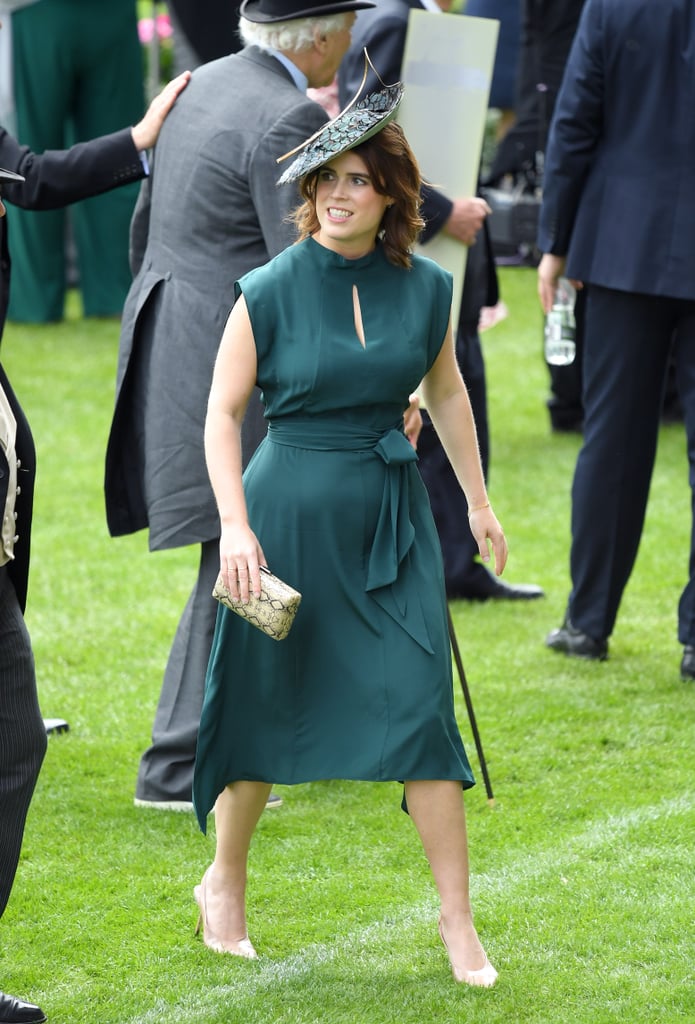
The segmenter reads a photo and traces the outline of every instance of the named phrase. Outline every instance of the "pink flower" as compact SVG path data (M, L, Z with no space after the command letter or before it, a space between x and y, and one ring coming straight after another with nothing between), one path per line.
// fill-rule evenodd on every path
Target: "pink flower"
M138 22L138 35L141 44L147 45L152 42L155 31L159 41L171 38L173 31L168 14L159 14L154 18L141 18Z
M171 23L169 14L164 13L156 16L157 35L161 39L167 39L173 35L173 29Z

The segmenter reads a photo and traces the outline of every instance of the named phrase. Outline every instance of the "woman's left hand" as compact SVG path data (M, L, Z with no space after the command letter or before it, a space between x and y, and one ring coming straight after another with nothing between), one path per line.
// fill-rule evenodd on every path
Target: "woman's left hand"
M489 546L491 545L494 555L494 567L495 575L501 576L507 561L508 551L506 539L502 528L490 506L488 506L469 512L469 525L472 533L477 543L481 559L487 564L490 560Z

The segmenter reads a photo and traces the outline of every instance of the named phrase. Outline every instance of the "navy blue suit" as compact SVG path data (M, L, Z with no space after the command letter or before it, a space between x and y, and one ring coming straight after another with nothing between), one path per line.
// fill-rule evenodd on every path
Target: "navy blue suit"
M410 11L426 9L420 0L375 0L376 8L357 12L357 16L351 35L351 42L338 70L339 101L341 110L352 100L361 85L365 66L363 51L367 48L371 61L382 80L388 85L400 79ZM426 225L421 240L426 243L444 226L452 211L452 201L432 187L423 190L422 215ZM366 79L364 91L371 92L380 88L379 80L370 67Z
M612 632L622 594L633 567L641 536L655 454L666 369L673 336L676 373L685 413L691 486L695 488L695 13L695 0L586 0L552 121L546 156L545 184L538 243L541 251L567 256L566 275L584 282L587 290L583 385L585 416L584 443L578 458L572 490L571 590L568 612L572 625L596 640L606 639ZM695 645L695 550L691 541L690 576L679 606L679 640Z
M199 64L206 63L226 56L241 49L243 44L238 33L239 19L238 3L231 3L227 0L168 0L167 5L172 12L187 41L192 48Z
M447 593L452 597L476 597L489 595L490 573L477 558L478 547L467 525L467 502L427 413L423 412L423 428L418 445L419 468L427 489L443 553ZM480 310L485 305L494 305L499 298L497 277L487 229L485 224L475 245L469 249L455 342L457 360L468 390L477 431L482 467L487 478L489 462L489 437L485 367L478 329ZM338 74L340 108L353 98L361 84L364 71L363 49L367 48L371 61L384 82L391 84L400 78L410 11L425 9L420 0L375 0L376 8L358 12L350 45L341 63ZM425 225L420 240L425 244L442 229L451 215L453 202L434 187L424 186L421 212ZM369 91L379 88L379 81L370 68L365 88Z

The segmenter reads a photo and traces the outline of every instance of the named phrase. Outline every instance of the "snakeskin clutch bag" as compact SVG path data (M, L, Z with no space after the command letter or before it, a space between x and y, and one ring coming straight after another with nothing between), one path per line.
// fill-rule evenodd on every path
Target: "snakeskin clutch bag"
M218 601L275 640L283 640L288 635L301 600L300 593L274 575L265 567L261 566L261 594L258 598L251 594L247 603L233 602L221 576L217 579L212 595Z

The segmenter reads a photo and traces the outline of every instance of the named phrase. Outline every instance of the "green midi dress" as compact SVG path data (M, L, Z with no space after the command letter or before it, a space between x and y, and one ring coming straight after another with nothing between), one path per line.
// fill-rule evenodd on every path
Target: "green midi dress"
M257 346L258 379L270 428L243 476L249 519L272 571L302 592L303 599L288 639L277 643L224 607L219 608L206 682L194 777L194 805L202 829L219 793L230 781L249 780L286 784L325 779L395 780L452 779L473 786L473 777L455 719L451 661L440 545L414 451L403 434L403 413L410 397L442 348L451 306L452 278L432 261L416 255L409 270L390 265L380 245L364 258L348 260L308 238L242 278L235 287L245 298ZM365 345L356 334L354 293L358 295Z

